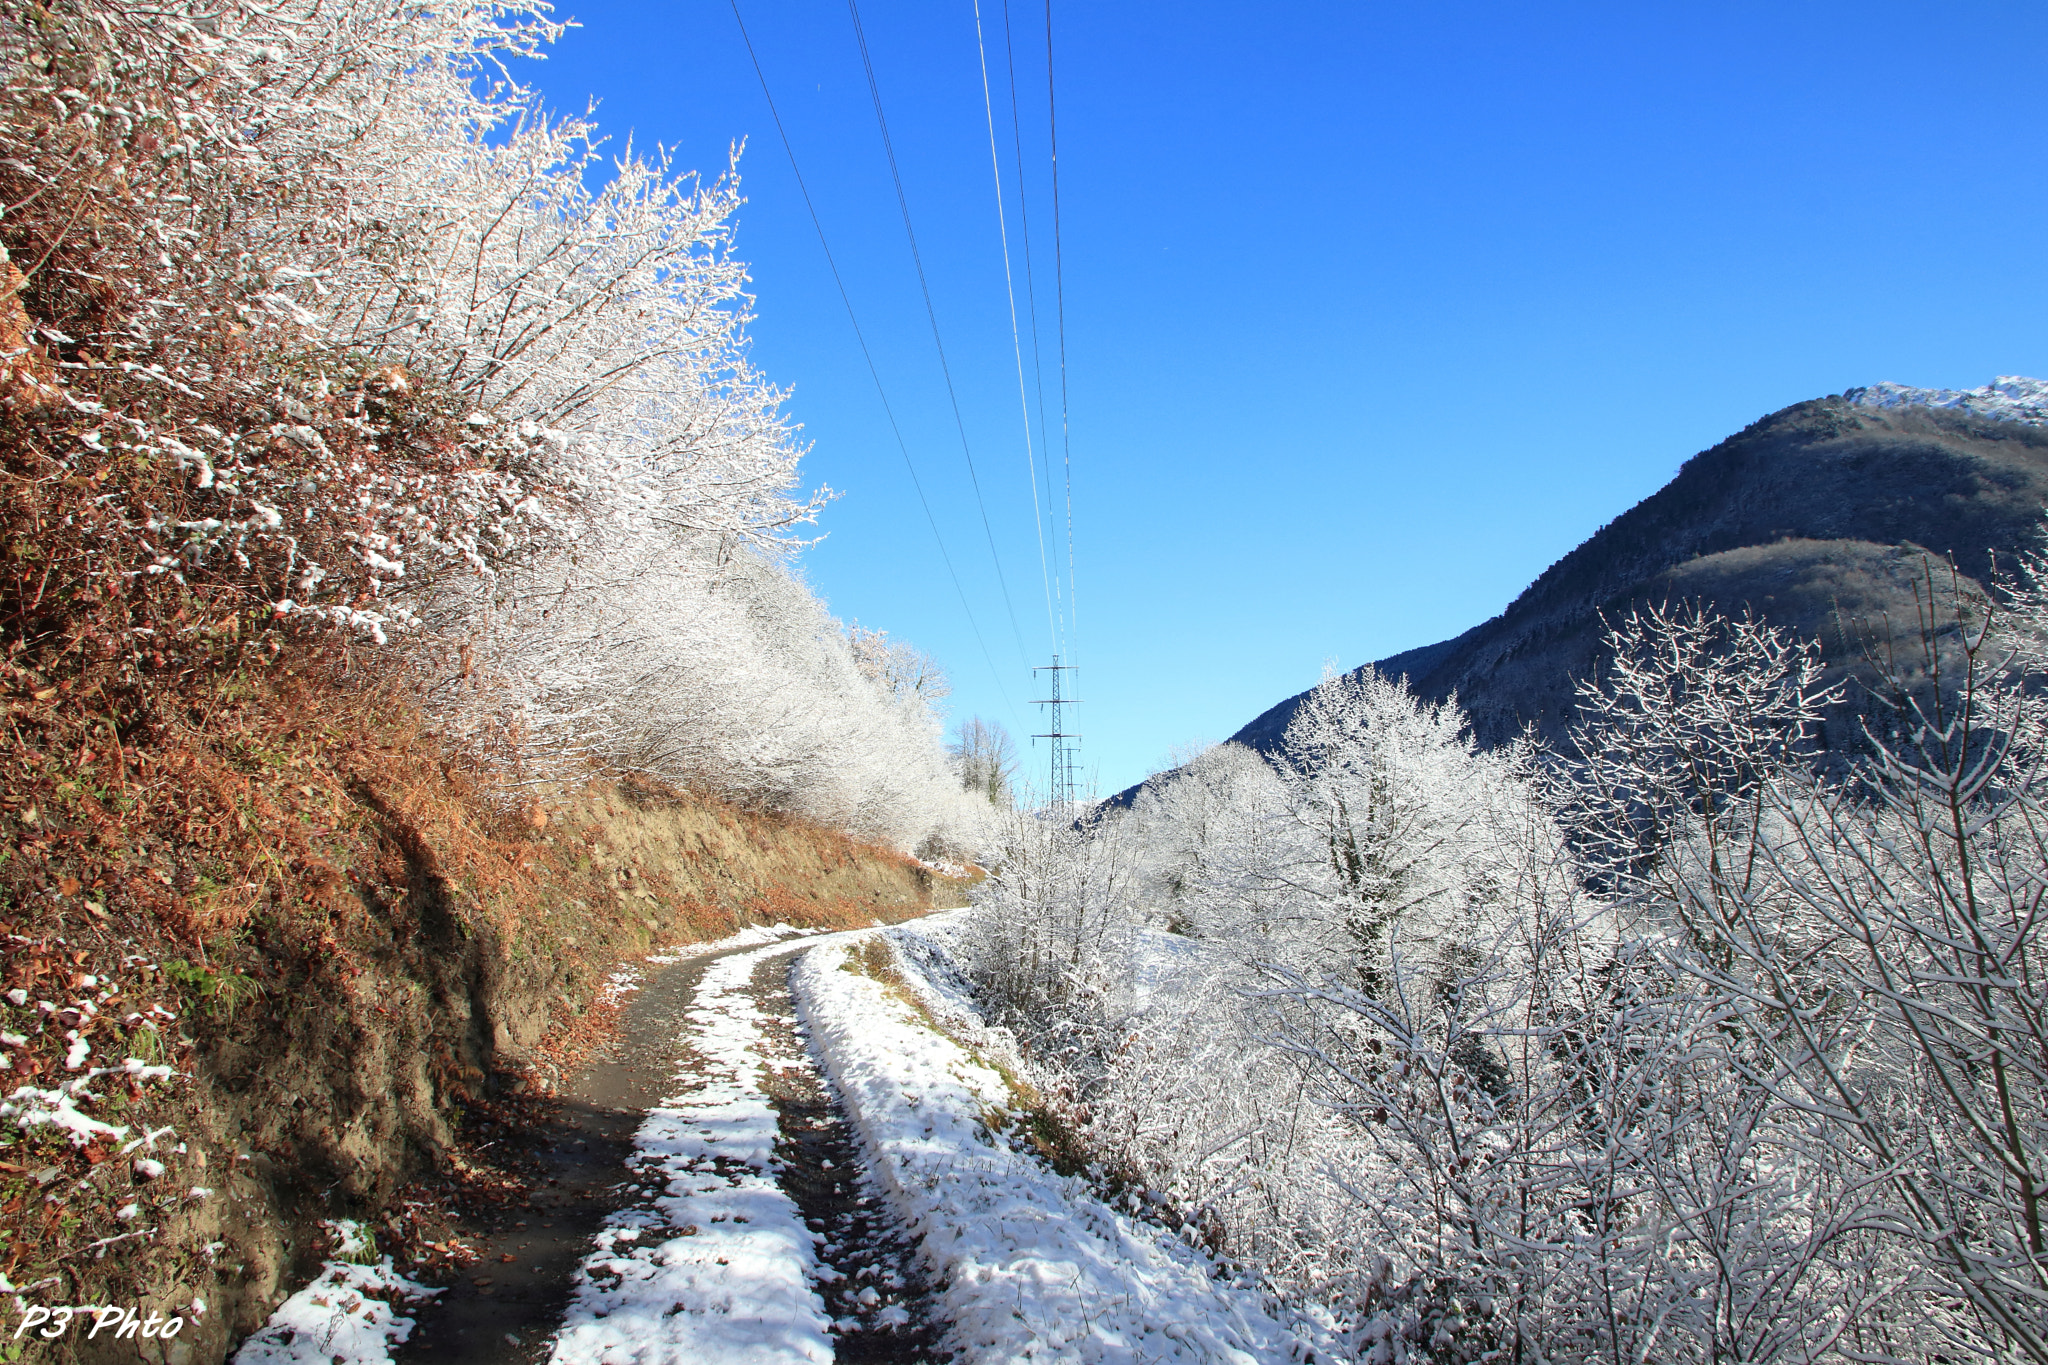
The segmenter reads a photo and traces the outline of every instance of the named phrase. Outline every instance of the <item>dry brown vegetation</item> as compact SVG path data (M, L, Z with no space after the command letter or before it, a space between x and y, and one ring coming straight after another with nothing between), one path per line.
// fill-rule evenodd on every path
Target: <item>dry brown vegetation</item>
M133 1303L167 1312L206 1302L177 1344L206 1360L249 1331L328 1249L321 1219L366 1218L422 1261L455 1261L436 1202L509 1184L476 1134L543 1099L606 1025L601 985L623 961L765 919L842 926L924 909L935 887L922 865L798 821L742 811L709 795L620 780L515 798L479 721L461 746L423 719L423 660L439 650L462 681L490 672L465 637L384 639L445 574L489 576L541 552L566 495L537 465L570 448L529 434L564 414L544 404L479 415L505 394L455 381L476 340L357 322L404 302L384 288L427 248L378 215L382 183L418 159L405 119L438 109L489 49L524 50L550 30L530 14L347 5L144 13L77 0L0 7L0 709L0 1283L45 1303ZM645 222L677 287L690 266L737 290L713 204ZM509 110L482 102L473 127L413 129L427 146L460 148ZM797 456L764 418L762 456L786 480ZM731 514L802 519L775 494ZM347 276L351 324L321 302ZM464 211L526 192L483 186ZM591 291L640 287L599 269ZM642 306L675 301L649 285Z
M206 1353L248 1330L322 1251L319 1218L377 1213L425 1174L463 1175L463 1114L520 1085L542 1087L596 1038L605 1020L582 1016L614 964L655 944L716 937L747 921L853 924L927 904L928 876L909 860L794 821L750 814L703 795L611 783L571 797L545 823L538 806L511 807L474 764L424 727L390 653L276 617L251 581L189 562L180 573L148 573L127 530L150 515L182 516L191 480L172 462L99 446L92 415L44 400L53 365L132 406L138 381L102 371L90 350L52 357L24 339L28 320L90 337L118 326L121 302L47 284L90 272L91 233L46 252L35 215L9 215L6 246L48 260L27 288L11 265L0 290L0 568L0 935L0 988L23 991L24 1006L0 999L7 1090L79 1079L66 1059L81 1038L94 1068L137 1056L174 1077L96 1083L80 1111L126 1134L80 1141L51 1126L27 1126L0 1154L0 1274L52 1301L210 1305L184 1338ZM403 424L403 398L367 385L336 395L323 429L363 415ZM235 335L222 334L221 366L241 364ZM224 425L269 416L208 411ZM132 1151L135 1134L176 1130Z
M515 1097L546 1092L604 1028L605 1010L587 1013L609 971L655 946L721 936L748 922L849 925L918 912L931 903L932 877L915 862L805 824L638 782L600 782L555 804L507 810L465 760L425 729L403 695L372 682L361 658L303 640L271 648L231 638L218 659L110 698L75 651L33 672L16 665L0 804L4 987L25 992L25 1008L0 1001L0 1028L28 1039L8 1052L13 1084L61 1082L74 1035L87 1040L95 1067L134 1056L177 1068L169 1080L127 1081L82 1111L114 1127L176 1129L147 1151L123 1152L133 1134L78 1143L47 1126L0 1158L0 1271L61 1301L140 1300L167 1307L204 1297L212 1310L197 1343L223 1343L248 1330L323 1250L318 1220L405 1208L408 1229L432 1235L432 1196L495 1178L467 1155L464 1123Z

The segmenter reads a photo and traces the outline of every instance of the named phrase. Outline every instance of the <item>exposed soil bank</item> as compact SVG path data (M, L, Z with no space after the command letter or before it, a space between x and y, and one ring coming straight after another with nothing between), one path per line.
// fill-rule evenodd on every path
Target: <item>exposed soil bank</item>
M14 1284L46 1280L47 1301L207 1305L159 1354L178 1365L221 1360L317 1269L330 1248L324 1220L360 1219L407 1274L441 1283L455 1274L487 1304L510 1300L515 1275L552 1283L575 1253L530 1240L513 1262L471 1260L459 1227L480 1221L528 1234L594 1226L637 1105L597 1085L595 1103L559 1093L589 1045L609 1032L606 979L659 944L705 941L757 922L840 928L918 913L958 893L915 861L797 822L746 812L688 793L604 784L579 794L548 817L499 814L468 790L427 738L401 734L335 751L332 725L310 736L265 734L264 766L223 796L215 881L231 890L182 898L186 939L137 921L61 915L50 925L83 955L78 971L106 970L129 953L195 962L182 997L159 972L156 990L178 1009L189 1074L167 1115L183 1145L158 1187L206 1187L208 1197L177 1202L151 1234L92 1257L17 1263ZM13 1232L45 1206L33 1175L0 1169L0 1205ZM229 860L276 858L281 843L294 873L225 914L234 887L256 881ZM136 1343L88 1343L74 1335L47 1348L53 1360L134 1361ZM193 857L194 845L158 844L114 828L108 858ZM169 860L166 884L206 885ZM659 1009L652 987L628 1008ZM322 901L300 900L309 881L325 887ZM281 835L308 828L298 851ZM291 820L286 799L315 813ZM44 1245L66 1249L55 1223Z

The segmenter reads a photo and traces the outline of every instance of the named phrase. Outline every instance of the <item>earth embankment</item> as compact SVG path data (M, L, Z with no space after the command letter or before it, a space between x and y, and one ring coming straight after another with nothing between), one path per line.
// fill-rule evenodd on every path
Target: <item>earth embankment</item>
M395 698L286 675L210 695L182 719L105 744L58 706L16 707L17 768L3 812L16 854L1 868L3 960L0 1029L27 1040L8 1049L10 1088L79 1089L75 1110L107 1131L36 1121L32 1110L0 1122L0 1273L39 1302L130 1304L186 1318L165 1359L218 1361L334 1252L336 1221L363 1223L406 1272L446 1282L473 1258L461 1231L532 1190L532 1159L515 1135L560 1122L562 1080L613 1026L616 972L658 948L721 938L749 925L850 926L902 918L957 899L952 882L912 859L806 823L643 782L598 780L539 804L509 805ZM57 1360L134 1359L134 1343L89 1342L75 1332L50 1346ZM152 1069L127 1075L127 1056Z

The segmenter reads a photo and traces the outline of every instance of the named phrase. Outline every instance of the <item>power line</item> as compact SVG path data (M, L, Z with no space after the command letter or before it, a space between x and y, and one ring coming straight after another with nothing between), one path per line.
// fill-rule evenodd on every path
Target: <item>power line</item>
M1038 496L1037 471L1032 434L1029 397L1023 367L1003 191L993 115L979 0L973 0L979 68L984 91L984 101L1005 277L1006 290L1025 443L1025 457L1031 492L1051 644L1056 653L1059 647L1058 619L1054 609L1050 571L1045 550L1044 520Z
M952 379L928 283L889 131L869 48L859 14L857 0L848 0L848 5L908 241L972 485L1007 612L1021 656L1027 656L980 486L955 386Z
M1027 283L1027 309L1033 340L1033 373L1040 432L1039 456L1048 496L1053 488L1049 464L1049 424L1046 419L1041 335L1036 304L1035 269L1030 226L1028 182L1021 140L1021 116L1019 110L1014 37L1009 0L1003 1L1009 100L1012 118L1013 153L1018 170L1021 236ZM1066 597L1060 575L1053 575L1053 588L1060 615L1062 634L1065 626Z
M963 586L956 571L907 446L835 258L772 95L767 79L739 10L738 0L730 0L732 11L808 213L895 439L942 559L961 602L966 619L1003 698L1014 719L1022 719L1001 682L1002 672L996 665L982 635Z
M1048 111L1055 248L1057 314L1060 366L1061 422L1068 550L1068 590L1071 619L1078 634L1078 590L1074 570L1073 507L1071 480L1071 453L1067 349L1064 321L1063 258L1057 153L1056 86L1054 70L1051 0L1045 0Z
M1057 312L1060 365L1061 423L1068 556L1067 601L1077 632L1078 622L1072 506L1070 414L1064 314L1063 255L1058 177L1056 95L1051 0L1045 0L1048 129L1053 200ZM1076 810L1075 749L1079 736L1065 729L1063 710L1079 701L1062 691L1062 674L1076 669L1056 652L1050 665L1040 669L1051 674L1051 695L1037 702L1050 708L1050 731L1035 736L1049 739L1049 798L1052 811L1071 816ZM1017 149L1020 203L1024 179L1020 121L1017 117L1015 89L1014 44L1010 48L1013 133ZM1034 361L1039 352L1033 291ZM978 44L981 36L978 0L975 1ZM1007 4L1005 0L1006 42L1010 35ZM1014 296L1012 292L1013 341L1016 334ZM1044 433L1041 367L1041 438ZM983 57L985 104L987 99L986 63ZM1009 265L1005 233L1006 283ZM990 124L992 155L994 138L992 114ZM1029 246L1027 222L1026 231L1027 271ZM1021 392L1021 354L1018 361Z

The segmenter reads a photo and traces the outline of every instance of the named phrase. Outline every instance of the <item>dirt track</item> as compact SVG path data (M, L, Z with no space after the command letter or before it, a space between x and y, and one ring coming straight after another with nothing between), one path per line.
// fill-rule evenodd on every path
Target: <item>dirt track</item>
M627 1182L634 1136L645 1110L661 1100L684 1060L685 1012L707 965L729 952L688 959L657 972L627 1001L612 1042L565 1082L559 1117L543 1130L540 1156L545 1175L531 1202L502 1228L475 1231L474 1239L482 1255L474 1267L434 1301L417 1309L415 1333L394 1359L424 1365L506 1365L547 1359L549 1339L570 1299L574 1270L607 1215L632 1201Z
M528 1203L490 1226L468 1230L481 1259L433 1302L416 1306L413 1337L393 1354L402 1365L522 1365L544 1361L572 1294L577 1266L608 1215L659 1192L652 1184L636 1186L632 1163L635 1135L645 1111L672 1093L691 1065L688 1011L708 965L736 953L761 953L748 991L771 1018L766 1086L778 1119L780 1182L821 1240L819 1291L834 1319L834 1346L839 1360L924 1362L942 1359L914 1242L897 1227L863 1177L855 1136L807 1051L786 982L790 963L811 941L801 940L769 950L753 945L686 960L656 972L626 1003L611 1043L566 1082L561 1109L538 1136L542 1177Z
M782 1187L799 1206L809 1228L826 1237L817 1250L824 1269L818 1288L835 1319L835 1359L842 1362L925 1362L945 1359L936 1344L942 1325L930 1319L930 1292L915 1241L900 1227L866 1177L856 1135L809 1052L807 1036L796 1021L788 977L794 952L768 958L754 974L750 993L771 1019L770 1044L780 1055L770 1059L766 1088L776 1109L781 1136L777 1148Z

